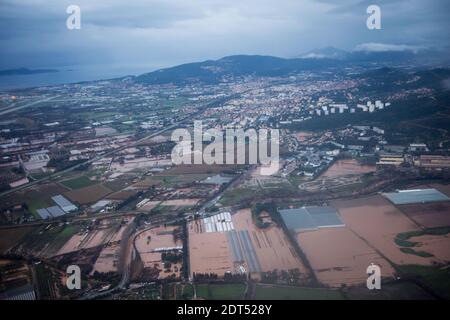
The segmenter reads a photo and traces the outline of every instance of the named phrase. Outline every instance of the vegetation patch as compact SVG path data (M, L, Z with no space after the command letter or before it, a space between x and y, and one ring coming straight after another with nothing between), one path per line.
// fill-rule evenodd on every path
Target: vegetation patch
M259 300L340 300L344 298L341 292L337 290L320 288L310 288L298 287L282 286L278 286L256 285L254 299Z
M404 265L397 265L396 267L399 271L404 279L408 279L416 281L424 287L432 291L436 295L440 298L450 299L450 269L445 267L437 266Z
M75 178L67 180L61 182L61 184L71 189L78 189L96 184L97 183L91 180L86 176L80 176Z
M407 247L405 248L400 248L400 249L403 253L416 255L422 257L433 257L433 254L427 253L429 252L421 251L417 251L411 248Z
M243 299L245 291L245 284L199 284L201 285L196 285L197 297L201 297L210 300L238 300Z
M398 234L395 239L396 244L402 247L411 248L416 246L420 243L412 241L409 241L410 238L417 237L425 235L445 235L449 233L450 233L450 226L445 227L427 228L426 229L415 231L406 232ZM402 250L403 252L408 253L412 253L410 252L406 252Z

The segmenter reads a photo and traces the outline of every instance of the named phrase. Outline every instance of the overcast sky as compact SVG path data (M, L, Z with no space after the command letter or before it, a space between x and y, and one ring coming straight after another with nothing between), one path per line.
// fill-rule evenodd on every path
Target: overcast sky
M131 65L141 68L143 72L180 63L219 58L230 54L264 54L285 57L297 56L312 49L328 46L349 50L356 48L373 49L391 48L402 50L417 47L441 47L449 45L450 0L375 0L371 1L351 0L270 0L116 0L0 0L0 68L28 67L33 68L100 65L123 66ZM371 4L380 5L382 14L382 30L368 30L366 26L366 7ZM67 30L66 25L66 7L72 4L80 5L81 11L81 30Z

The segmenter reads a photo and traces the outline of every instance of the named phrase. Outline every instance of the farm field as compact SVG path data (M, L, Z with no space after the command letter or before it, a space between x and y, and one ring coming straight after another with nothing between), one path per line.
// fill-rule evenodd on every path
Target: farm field
M372 262L380 266L382 276L386 278L392 278L394 271L390 264L365 242L362 240L346 227L332 227L298 233L297 238L299 244L311 265L319 281L324 284L333 287L339 287L343 284L350 285L365 283L367 278L366 269Z
M104 273L113 272L117 272L118 268L119 250L120 246L116 244L111 244L102 249L93 267L91 274L94 274L95 272Z
M376 170L376 167L368 165L361 165L357 160L353 159L346 159L344 160L338 160L329 168L323 173L322 177L336 177L346 175L363 174L377 171Z
M306 274L306 269L297 255L294 249L285 235L283 230L279 227L275 225L262 229L258 228L255 224L252 217L251 209L241 209L231 216L236 230L246 230L249 232L251 240L255 249L257 257L261 266L261 271L266 272L276 270L274 269L281 270L298 269L302 274Z
M429 257L422 257L406 253L401 251L399 246L395 242L396 237L400 233L420 230L418 226L407 217L387 200L380 195L350 200L345 200L333 201L332 204L339 212L346 226L366 241L380 252L392 262L396 264L408 264L431 265L435 260Z
M201 227L201 223L198 219L189 223L188 227L189 237L189 246L190 268L191 275L194 273L214 273L221 275L234 269L231 252L226 234L223 232L202 232Z
M401 210L404 214L423 227L428 228L450 226L450 202L448 201L446 202L439 202L419 204L411 204L401 205L397 207Z
M341 292L337 290L320 288L309 288L297 287L281 286L261 284L256 284L254 299L257 300L322 300L340 300L344 299L344 298Z
M149 177L147 177L143 180L136 183L131 186L134 188L147 188L158 185L173 186L179 184L187 183L191 183L202 180L206 178L211 175L205 174L195 174L185 173L187 174L173 175L166 174L162 175L156 175Z
M227 206L235 205L254 198L260 191L260 189L258 188L234 188L226 191L223 195L219 201L222 205Z
M182 241L176 235L180 228L171 226L167 227L162 226L154 228L142 232L137 235L135 239L135 247L145 268L151 269L157 276L157 278L165 278L174 274L178 277L180 276L181 262L171 263L170 267L164 265L162 254L163 252L174 251L178 251L177 247L182 247Z
M23 228L8 229L4 229L0 230L0 254L4 254L10 249L18 243L29 233L34 232L32 231L36 229L36 227L21 227Z
M395 282L382 284L382 290L367 290L367 287L365 285L352 287L345 290L345 295L347 299L353 300L430 300L434 299L434 297L412 282L402 281Z
M66 254L72 252L95 247L111 242L116 242L120 240L125 229L127 225L121 225L120 220L108 219L104 219L106 220L101 220L100 224L94 228L81 230L75 234L70 237L60 249L57 254L59 255ZM129 219L126 223L130 223L133 219Z
M102 199L106 196L113 192L111 190L101 184L98 184L90 186L84 187L79 189L66 192L65 194L70 200L78 203L82 205L90 204Z
M447 264L450 260L450 250L447 249L450 247L450 227L439 227L435 228L430 228L417 231L402 233L398 235L397 234L396 243L403 248L400 250L421 256L432 257L440 264Z
M242 165L209 165L201 164L197 165L193 164L191 165L178 165L171 168L164 172L162 175L171 175L194 174L205 174L209 175L232 171L245 167Z
M188 206L193 206L197 204L200 199L194 198L189 198L185 199L176 199L163 201L161 204L163 206L177 206L181 207Z
M241 284L197 284L196 289L197 297L199 297L210 300L239 300L243 299L245 291L245 285Z
M427 287L431 289L433 293L437 295L437 297L445 299L450 299L450 268L443 268L439 266L430 266L408 265L403 266L397 266L400 271L403 278L413 279L418 282L423 284Z
M91 180L86 176L80 176L67 180L61 181L61 184L68 188L72 189L78 189L96 184L96 182Z
M22 240L18 248L19 251L24 250L32 253L37 256L48 257L56 255L61 248L69 241L69 239L79 231L81 226L78 224L73 224L67 225L62 223L39 227L28 233Z

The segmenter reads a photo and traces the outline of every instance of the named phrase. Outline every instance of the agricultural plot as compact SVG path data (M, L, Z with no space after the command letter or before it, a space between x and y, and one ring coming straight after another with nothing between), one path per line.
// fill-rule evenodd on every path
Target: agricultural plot
M190 264L191 273L214 273L222 277L226 272L237 273L249 273L258 278L261 273L277 270L290 270L297 269L304 277L308 276L306 270L281 228L273 224L263 229L258 228L254 223L250 209L241 209L231 216L231 220L227 220L229 215L222 213L205 219L192 221L189 225L189 242Z
M343 160L338 160L329 168L322 174L322 177L336 177L348 175L359 175L376 171L376 167L369 165L361 165L357 160L353 159L347 159Z
M305 254L313 269L319 281L324 284L333 287L339 287L343 284L348 285L360 284L365 282L367 278L366 269L372 262L380 266L382 276L388 278L392 278L394 271L390 264L365 242L362 240L346 227L333 227L310 231L301 232L297 234L297 240L302 250Z
M121 225L120 220L113 220L105 219L100 222L101 223L93 228L81 230L76 234L70 237L70 238L61 248L56 254L59 255L66 254L72 252L95 247L103 245L111 242L116 242L120 240L125 229L127 225ZM132 219L128 219L127 223L130 223Z
M35 227L20 227L22 228L6 229L2 229L0 232L0 254L4 254L9 250L11 249L17 244L29 233L34 232L32 231L36 229Z
M380 195L348 200L334 201L333 206L337 208L345 224L349 228L375 248L391 261L396 264L410 264L429 265L433 263L433 258L429 257L423 257L406 253L401 251L399 246L394 242L399 233L414 231L418 231L419 227L394 206L386 199Z
M178 227L165 227L161 226L144 231L135 237L135 247L145 268L149 269L149 273L154 274L154 278L161 279L175 275L176 278L180 277L182 265L181 256L182 246L182 242L179 236L180 231Z
M440 227L436 228L430 228L417 231L402 233L397 235L396 240L397 245L402 246L401 250L407 253L425 257L433 257L440 264L447 264L450 260L450 227Z
M196 285L196 289L197 297L202 298L209 300L239 300L243 299L245 291L245 285L241 284L200 284Z
M189 237L189 246L190 268L191 275L194 273L214 273L222 277L226 272L230 272L234 270L232 259L232 253L228 241L227 236L225 232L204 232L203 228L203 224L200 220L196 220L189 223L188 227Z
M40 227L35 229L24 237L17 248L18 251L25 250L25 252L30 252L36 256L45 257L50 257L56 255L69 239L80 230L80 225L74 224L67 225L63 223L58 223Z
M116 244L111 244L102 249L93 267L91 274L94 274L95 272L102 273L115 272L118 270L119 252L120 246Z
M0 209L3 209L18 205L25 203L28 209L31 213L36 214L37 210L38 209L54 205L54 203L50 197L66 192L68 188L52 183L48 184L38 185L24 191L18 191L7 195L0 198Z
M127 160L123 163L117 162L112 162L110 168L113 171L119 173L125 173L140 169L146 169L158 167L166 167L172 165L171 159L160 159L148 158L142 157L144 158L136 158L131 160Z
M83 205L94 203L112 193L112 191L106 187L101 184L84 187L79 189L66 192L64 195L71 200L80 204Z
M72 179L61 181L61 184L70 189L79 189L85 187L90 186L96 183L96 182L91 180L86 176L80 176Z
M423 227L428 228L450 226L450 202L449 201L445 202L438 202L419 204L407 204L396 207L403 212L407 216Z
M276 270L280 270L298 269L302 274L306 274L306 269L297 255L294 249L289 242L282 229L275 225L270 226L262 229L257 227L254 223L250 209L243 209L236 212L232 217L234 226L237 231L247 231L258 262L260 266L260 271L264 272Z
M191 198L188 198L184 199L175 199L163 201L161 204L163 206L169 206L184 207L188 207L196 205L199 201L201 199Z
M254 300L340 300L345 299L340 291L331 289L315 288L292 287L286 286L280 286L257 284L255 290Z

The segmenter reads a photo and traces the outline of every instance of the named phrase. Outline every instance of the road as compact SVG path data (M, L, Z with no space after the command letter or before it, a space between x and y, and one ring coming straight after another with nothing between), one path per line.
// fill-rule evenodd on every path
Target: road
M31 106L36 105L43 102L47 102L51 100L55 99L60 96L54 96L52 97L46 98L31 102L27 104L21 106L17 106L7 109L0 111L0 116L3 115L20 110Z

